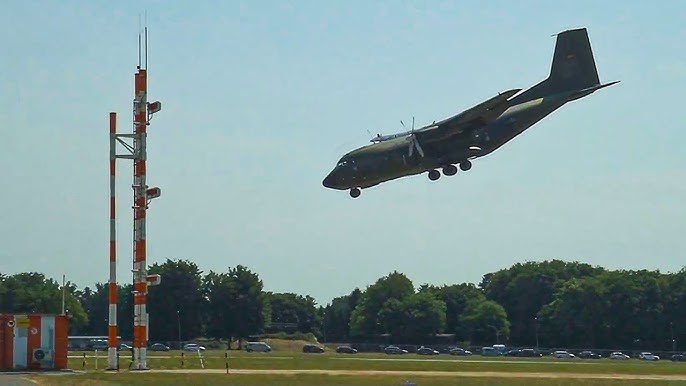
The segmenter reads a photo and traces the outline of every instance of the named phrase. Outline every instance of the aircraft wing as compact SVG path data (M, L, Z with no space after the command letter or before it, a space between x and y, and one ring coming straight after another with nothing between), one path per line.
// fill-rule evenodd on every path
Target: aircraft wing
M462 133L466 129L483 126L491 122L501 115L510 105L508 99L520 91L522 89L513 89L498 94L498 95L487 100L454 116L433 124L413 131L419 140L429 141L443 139L450 136Z

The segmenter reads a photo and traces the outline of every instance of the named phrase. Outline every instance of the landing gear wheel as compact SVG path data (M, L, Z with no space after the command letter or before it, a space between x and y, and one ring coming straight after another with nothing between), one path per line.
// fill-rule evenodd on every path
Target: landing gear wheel
M434 181L439 179L440 177L440 172L437 170L430 170L428 176L430 180Z
M456 166L452 165L448 165L443 168L443 174L447 176L451 176L456 174L457 172L458 171Z
M472 165L471 161L467 160L462 162L459 164L461 170L463 171L467 171L471 169Z
M350 195L352 198L356 198L360 196L361 192L360 189L356 188L352 188L350 191Z

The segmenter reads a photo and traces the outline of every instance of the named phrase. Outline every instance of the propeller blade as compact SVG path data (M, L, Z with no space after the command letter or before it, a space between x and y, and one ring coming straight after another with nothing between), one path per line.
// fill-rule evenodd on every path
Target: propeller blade
M410 141L409 148L409 154L410 158L414 152L415 147L422 158L423 156L424 158L424 152L415 136L414 135L410 135L409 140Z
M424 152L420 145L418 141L414 140L416 141L414 141L418 151L421 156L424 157Z

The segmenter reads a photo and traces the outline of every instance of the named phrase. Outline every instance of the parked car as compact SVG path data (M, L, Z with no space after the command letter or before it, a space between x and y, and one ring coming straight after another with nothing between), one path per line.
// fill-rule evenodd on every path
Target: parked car
M270 352L273 350L272 349L268 344L264 342L257 341L255 342L247 342L245 346L245 350L248 352Z
M492 347L487 346L483 346L481 350L481 355L484 356L500 356L501 354L497 350Z
M554 351L553 356L556 358L575 358L574 354L572 354L564 350L556 350L558 351Z
M659 361L660 359L660 357L649 352L641 352L638 357L638 358L642 360L655 361Z
M409 352L406 350L400 349L399 347L395 346L387 346L384 350L385 353L389 355L398 354L406 354Z
M336 352L338 353L355 354L359 351L358 350L347 345L341 345L336 348Z
M670 357L671 361L686 361L686 356L682 354L675 354Z
M303 353L322 353L326 350L322 347L314 344L305 344L302 349Z
M462 348L454 347L456 348L452 348L447 352L451 355L463 356L467 356L472 355L472 352L468 350L466 350Z
M517 356L520 357L542 357L542 354L538 351L534 349L530 349L526 348L528 349L520 349Z
M127 344L123 343L120 343L118 349L118 351L131 351L132 349L132 347Z
M108 349L108 341L105 339L91 339L89 342L88 347L89 345L90 350L107 351Z
M205 347L195 343L190 343L183 346L183 351L196 352L201 351L205 351Z
M439 355L439 351L433 349L429 347L427 347L421 346L421 347L417 349L416 353L420 355Z
M600 354L590 351L586 350L579 353L579 358L590 359L600 359L602 356Z
M623 360L627 360L631 358L628 355L624 354L621 352L612 352L609 358L612 359Z
M170 349L171 348L161 343L155 343L150 346L150 350L153 351L169 351Z
M505 353L505 356L515 356L513 357L519 356L521 350L519 349L511 349Z

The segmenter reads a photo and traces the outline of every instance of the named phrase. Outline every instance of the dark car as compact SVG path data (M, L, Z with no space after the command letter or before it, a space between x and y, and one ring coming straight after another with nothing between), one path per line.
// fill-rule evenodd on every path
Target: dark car
M462 349L464 348L455 347L453 348L452 348L447 352L451 355L462 356L467 356L472 355L472 352L468 350Z
M588 359L600 359L602 356L600 354L592 352L593 351L583 351L578 354L579 358Z
M544 356L541 353L534 349L521 349L518 354L517 356L520 357L540 357Z
M337 346L336 351L338 353L355 354L359 351L358 350L347 345Z
M150 346L150 350L153 351L169 351L170 349L171 348L161 343L155 343Z
M305 344L302 349L303 353L322 353L325 351L324 348L320 347L320 346L312 344Z
M406 354L409 352L406 350L398 348L400 347L394 346L389 346L384 349L384 352L389 355L398 354Z
M520 355L520 350L518 349L513 349L508 351L503 355L508 356L513 356L515 357Z
M472 352L468 350L466 350L460 347L454 347L449 350L448 349L448 354L452 355L465 356L472 355Z
M439 355L439 352L429 347L427 347L421 346L421 347L417 349L416 353L419 355Z
M675 354L670 357L671 361L686 361L686 356L682 354Z

